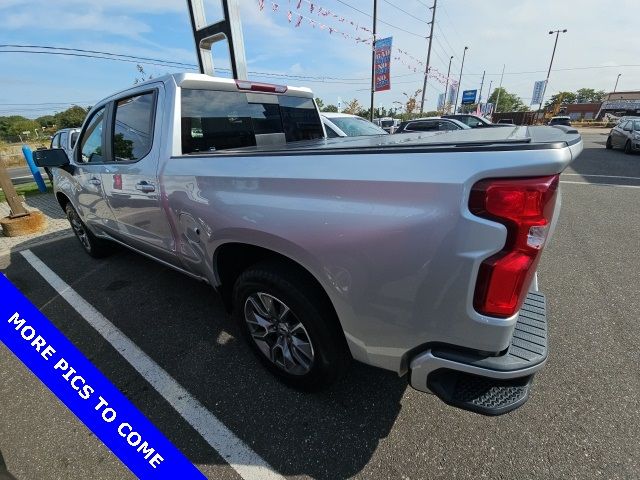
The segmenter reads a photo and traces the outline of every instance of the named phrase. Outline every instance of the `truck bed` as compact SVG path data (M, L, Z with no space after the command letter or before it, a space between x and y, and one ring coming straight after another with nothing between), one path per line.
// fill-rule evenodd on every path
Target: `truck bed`
M263 155L271 153L280 155L295 154L309 154L354 153L358 152L374 154L379 153L384 154L410 150L411 152L446 151L487 151L558 149L573 145L579 142L581 138L577 130L567 127L562 128L542 126L517 126L512 128L506 127L436 132L426 132L389 135L331 138L294 142L276 145L255 146L211 152L199 152L191 154L195 156L210 155L243 155L258 154Z

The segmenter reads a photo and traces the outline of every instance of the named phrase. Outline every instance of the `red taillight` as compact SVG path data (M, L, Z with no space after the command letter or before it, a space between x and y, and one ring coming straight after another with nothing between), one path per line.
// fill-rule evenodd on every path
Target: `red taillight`
M521 306L536 268L541 250L545 242L553 212L559 179L558 174L554 176L517 179L488 179L476 183L472 189L469 202L469 210L476 215L502 223L507 227L507 239L503 250L484 261L480 267L474 297L474 308L482 314L499 317L508 317L516 313Z
M269 84L257 82L253 82L242 80L235 80L238 89L243 90L255 91L273 93L285 93L287 90L287 86Z

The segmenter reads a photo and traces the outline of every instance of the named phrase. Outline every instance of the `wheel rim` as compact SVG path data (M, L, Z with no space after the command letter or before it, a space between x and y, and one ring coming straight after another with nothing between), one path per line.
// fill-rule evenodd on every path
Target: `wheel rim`
M91 249L90 241L86 230L84 226L78 217L74 212L69 212L68 217L69 221L74 232L77 237L80 241L84 248L88 251L92 250Z
M304 375L311 370L314 359L314 349L308 333L304 326L286 304L273 296L262 292L256 292L247 297L244 307L244 316L252 338L259 349L270 361L286 372L293 375Z

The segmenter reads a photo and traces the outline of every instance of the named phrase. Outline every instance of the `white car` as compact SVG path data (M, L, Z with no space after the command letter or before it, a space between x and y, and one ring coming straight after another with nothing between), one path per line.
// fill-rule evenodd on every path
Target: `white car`
M326 132L328 138L341 137L369 136L376 135L384 135L389 134L385 130L369 121L359 116L344 113L322 112L321 116Z

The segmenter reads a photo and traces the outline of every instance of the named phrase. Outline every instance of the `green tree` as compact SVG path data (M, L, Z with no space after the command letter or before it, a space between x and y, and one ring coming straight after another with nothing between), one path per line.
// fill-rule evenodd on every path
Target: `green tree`
M36 136L34 130L40 130L40 125L36 121L24 118L15 121L11 124L8 130L9 137L17 137L24 139L25 135L28 138L35 138ZM26 135L22 132L30 132L26 134Z
M582 103L599 102L603 100L606 93L602 90L597 91L591 88L581 88L576 91L576 99L577 103Z
M562 91L550 97L545 104L545 109L564 103L575 103L577 99L577 95L575 93L566 91Z
M338 107L332 104L331 104L329 105L328 105L321 110L324 112L338 112Z
M403 118L409 119L413 117L415 112L418 108L418 102L417 97L421 94L422 90L418 89L411 95L405 92L402 92L406 99L404 102L394 101L393 103L398 105L400 108L404 108Z
M528 111L529 107L523 103L520 97L515 94L509 92L504 88L496 88L489 97L488 103L493 103L495 106L498 99L498 93L499 95L499 103L495 109L500 112Z
M316 96L315 101L319 110L322 111L323 111L324 103L322 99Z
M40 126L45 127L51 127L55 125L55 119L54 115L45 115L35 119L35 120Z
M74 105L68 109L62 112L56 113L54 116L56 124L58 128L76 128L81 126L89 110L79 106Z
M344 110L343 109L344 113L353 114L353 115L357 114L357 112L361 110L361 105L360 105L358 100L354 98L346 103Z

